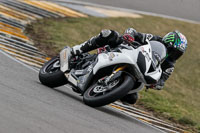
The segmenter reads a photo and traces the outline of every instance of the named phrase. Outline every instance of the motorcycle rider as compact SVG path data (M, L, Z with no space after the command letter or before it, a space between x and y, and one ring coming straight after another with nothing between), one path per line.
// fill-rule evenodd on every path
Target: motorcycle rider
M170 32L163 37L158 36L150 34L141 33L132 28L128 28L121 37L117 31L105 29L101 31L98 35L93 37L87 41L79 45L77 45L71 48L71 55L74 56L79 55L82 53L86 52L108 45L112 48L113 48L120 44L124 41L127 43L133 43L136 41L140 43L141 45L145 45L146 43L146 38L150 41L158 41L162 43L167 49L167 55L164 61L163 63L162 61L161 67L163 71L160 80L154 85L152 85L152 88L159 90L161 90L164 86L165 81L167 80L172 73L174 69L174 67L176 60L180 58L183 54L185 51L187 47L187 40L185 36L181 33L178 31L174 31ZM123 99L122 97L121 101L126 103L133 104L137 101L138 97L138 93L133 93L131 94L127 94Z

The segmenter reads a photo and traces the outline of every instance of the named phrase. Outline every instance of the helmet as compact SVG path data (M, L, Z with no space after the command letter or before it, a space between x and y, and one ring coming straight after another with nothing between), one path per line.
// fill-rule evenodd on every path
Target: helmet
M133 44L135 40L135 36L137 33L137 31L136 30L132 28L129 28L124 32L123 36L122 36L124 41L129 44Z
M167 48L168 50L168 57L169 57L174 60L176 60L186 51L187 45L187 40L185 36L181 33L178 31L172 31L174 32L170 32L164 36L162 40Z

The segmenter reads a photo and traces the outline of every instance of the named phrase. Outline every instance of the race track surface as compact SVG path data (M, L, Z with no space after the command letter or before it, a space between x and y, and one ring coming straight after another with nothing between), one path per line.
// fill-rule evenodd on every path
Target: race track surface
M170 16L176 17L184 19L196 21L200 22L200 0L78 0L82 2L87 2L104 5L108 5L110 6L124 8L131 9L135 10L148 12ZM55 0L50 0L53 1L57 1Z
M34 71L29 69L23 65L16 62L10 58L6 56L0 51L0 117L0 132L3 133L71 133L157 133L161 131L155 129L142 123L111 108L107 106L99 108L91 108L83 104L81 97L77 95L67 88L63 86L57 89L52 89L44 86L39 83L38 78L38 73Z

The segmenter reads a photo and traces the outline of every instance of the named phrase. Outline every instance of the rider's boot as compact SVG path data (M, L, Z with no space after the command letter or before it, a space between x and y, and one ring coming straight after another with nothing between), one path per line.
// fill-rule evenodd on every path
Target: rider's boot
M120 40L119 33L115 31L104 29L106 30L102 30L99 34L99 35L93 37L87 41L79 45L74 46L72 49L74 55L81 55L79 54L84 53L98 48L102 47L106 45L110 45L110 47L114 47L118 44L120 44L122 40Z
M92 42L93 38L91 38L91 39L79 45L77 45L71 48L68 46L65 47L63 52L64 53L60 55L64 57L60 59L62 60L63 58L64 60L60 62L65 62L65 64L63 70L68 71L70 71L70 61L72 61L72 59L76 59L73 57L75 57L82 54L83 53L87 52L94 49L95 48L97 47L93 45L95 44L93 43ZM68 62L65 61L67 60Z
M128 94L119 100L122 102L122 103L126 105L131 104L135 104L137 101L138 97L138 93L131 93L133 94Z
M97 46L95 42L95 37L92 37L92 38L87 41L86 41L83 43L79 45L77 45L73 47L72 48L71 52L73 56L74 54L76 56L81 54L84 53L88 52L97 48Z

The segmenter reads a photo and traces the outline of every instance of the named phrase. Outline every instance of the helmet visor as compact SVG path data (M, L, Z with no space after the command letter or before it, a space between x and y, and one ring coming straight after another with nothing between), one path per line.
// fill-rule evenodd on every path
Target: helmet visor
M172 49L174 48L168 50L168 57L174 61L178 59L182 56L184 52L181 51L177 49Z

